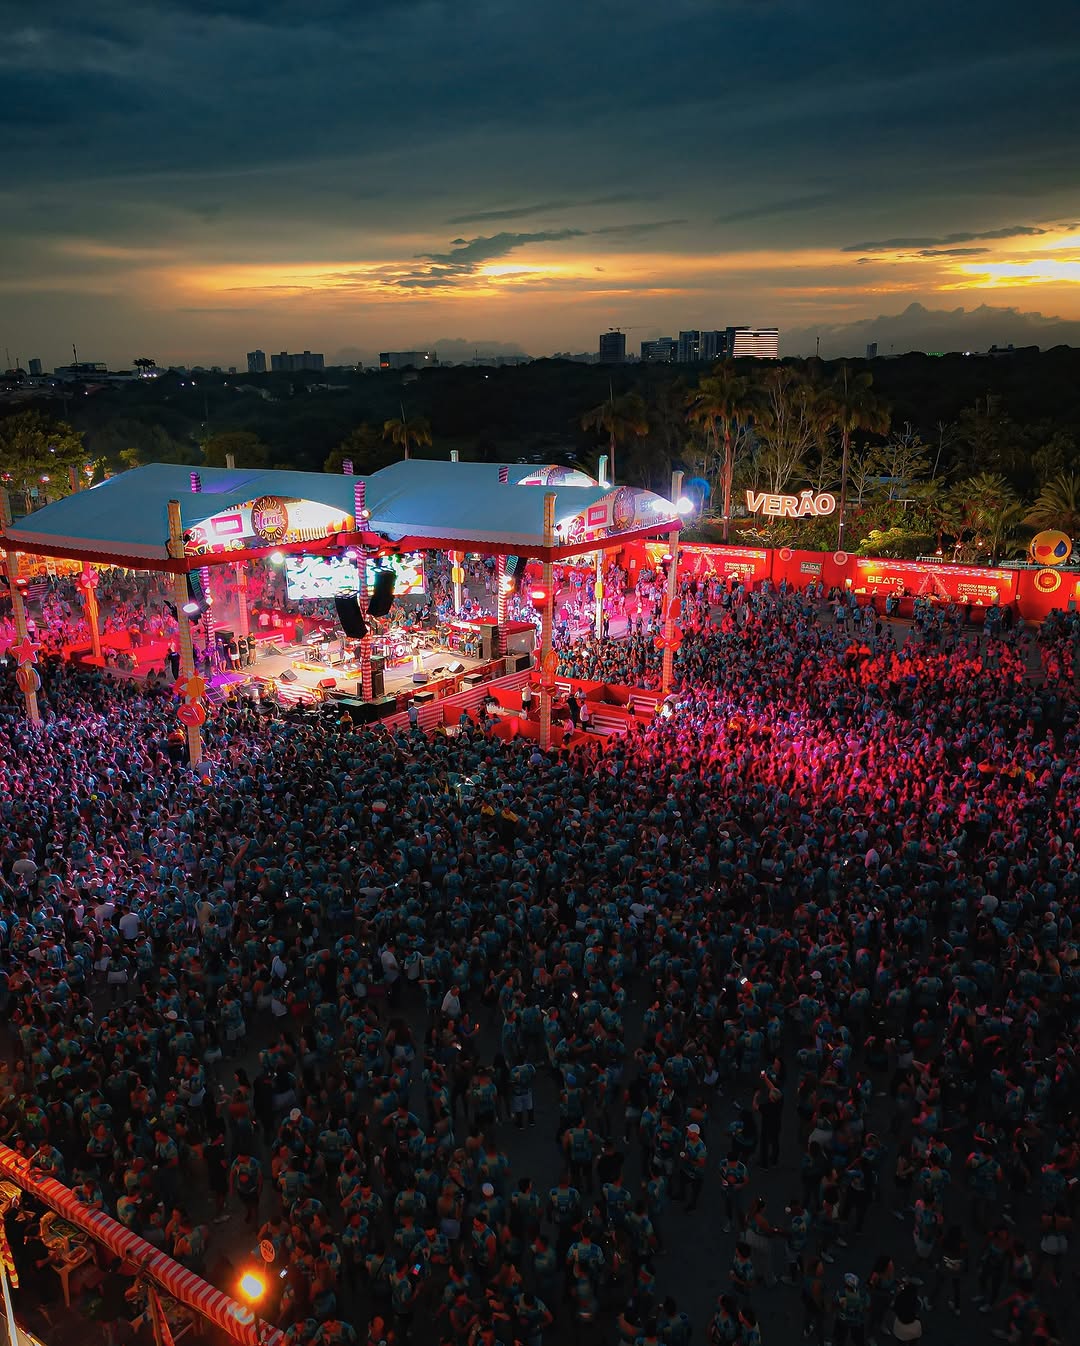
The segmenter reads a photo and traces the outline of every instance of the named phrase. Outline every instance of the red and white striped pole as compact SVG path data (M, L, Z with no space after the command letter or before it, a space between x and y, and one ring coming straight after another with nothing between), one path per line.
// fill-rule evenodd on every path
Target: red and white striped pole
M505 555L501 554L496 557L496 594L497 652L499 657L505 656L507 647L508 596L506 578L506 567L507 559ZM509 467L503 464L499 469L499 484L507 485L509 481Z
M358 603L367 633L361 638L360 647L361 669L361 691L362 699L369 702L373 699L372 646L372 638L367 623L368 596L367 591L367 559L366 550L360 546L360 566L361 578L358 594ZM354 483L354 521L355 531L358 535L364 531L367 516L366 501L366 481L358 476Z
M216 626L211 612L212 598L210 587L210 568L204 565L199 572L203 595L206 606L202 621L205 645L205 656L212 670L213 648ZM202 493L201 475L196 471L191 471L190 476L191 489L193 493Z

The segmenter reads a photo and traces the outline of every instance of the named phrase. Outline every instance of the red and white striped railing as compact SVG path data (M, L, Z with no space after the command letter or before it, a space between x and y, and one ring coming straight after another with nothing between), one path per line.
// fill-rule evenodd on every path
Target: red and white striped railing
M0 1144L0 1174L46 1205L155 1282L169 1295L221 1329L242 1346L283 1346L284 1338L280 1331L257 1318L252 1310L218 1290L103 1212L92 1210L77 1200L69 1188L55 1180L31 1174L27 1160L6 1146Z

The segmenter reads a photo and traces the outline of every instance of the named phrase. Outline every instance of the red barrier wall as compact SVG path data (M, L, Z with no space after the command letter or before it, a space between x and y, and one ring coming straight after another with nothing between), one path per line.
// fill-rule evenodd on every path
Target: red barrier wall
M1080 608L1080 576L1074 571L1009 569L860 557L847 553L823 553L786 548L759 551L750 548L684 543L680 548L680 573L687 576L741 574L751 583L770 578L775 585L786 579L790 587L803 588L819 579L828 587L844 588L863 596L909 595L903 611L906 615L912 596L920 594L943 601L951 599L974 608L1013 604L1024 619L1041 623L1052 609ZM635 543L623 549L622 564L628 569L631 586L636 580L639 567L655 567L666 552L666 544Z
M1068 610L1071 602L1074 607L1080 608L1080 576L1074 571L1044 570L1017 571L1017 596L1019 609L1025 618L1034 621L1043 621L1053 608Z

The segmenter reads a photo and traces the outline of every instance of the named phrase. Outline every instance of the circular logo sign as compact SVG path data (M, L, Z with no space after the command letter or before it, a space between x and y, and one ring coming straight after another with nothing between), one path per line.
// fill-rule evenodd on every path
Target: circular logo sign
M262 1239L259 1244L259 1252L265 1263L269 1263L274 1261L276 1256L275 1246L271 1240L267 1239Z
M838 551L833 554L834 563L839 566L842 566L846 564L849 558L847 553L843 551Z
M789 562L793 556L793 550L784 546L779 553L780 559L785 562Z
M636 515L636 501L634 492L631 488L623 486L618 488L612 502L612 532L628 531L633 525Z
M288 530L289 519L287 507L279 497L265 496L257 499L251 506L251 521L253 532L268 545L275 545L283 540Z
M1059 572L1052 569L1045 569L1037 572L1034 578L1034 586L1040 593L1047 594L1053 593L1060 587L1062 580Z
M181 723L188 727L199 727L206 721L206 709L199 701L180 706L177 713Z

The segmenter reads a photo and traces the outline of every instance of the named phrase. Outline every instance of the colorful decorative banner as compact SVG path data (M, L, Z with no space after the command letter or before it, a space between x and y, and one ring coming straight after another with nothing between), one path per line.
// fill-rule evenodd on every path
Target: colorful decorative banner
M620 486L587 508L558 522L556 536L560 544L588 543L652 527L657 527L680 521L672 503L647 491L627 486Z
M185 553L189 556L258 549L299 542L321 541L354 528L354 516L315 501L273 496L263 496L211 516L190 526L184 533Z
M852 586L856 594L888 594L922 596L984 606L1010 603L1015 596L1017 580L1015 571L978 567L900 561L885 559L855 558L855 573Z

